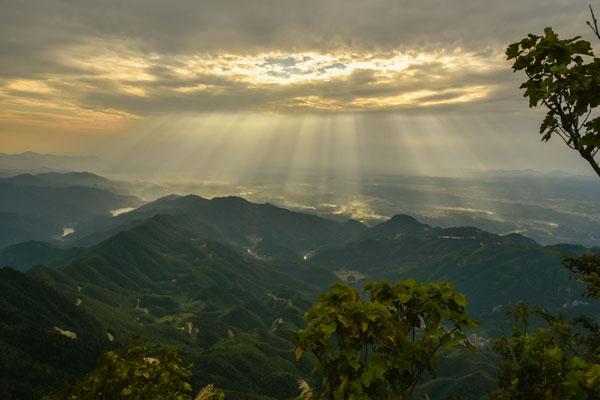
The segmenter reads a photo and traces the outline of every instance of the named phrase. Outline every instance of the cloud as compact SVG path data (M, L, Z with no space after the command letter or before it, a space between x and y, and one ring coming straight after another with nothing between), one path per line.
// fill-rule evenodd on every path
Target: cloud
M395 51L373 54L368 52L290 53L273 52L248 55L210 53L183 55L146 54L120 44L90 43L60 50L65 67L79 72L66 75L59 72L49 73L37 79L5 79L0 94L6 104L19 104L45 93L49 101L55 93L57 108L61 103L76 104L85 109L120 111L135 115L171 112L239 111L276 112L310 111L351 112L420 108L458 103L457 98L467 99L464 93L479 93L467 98L473 100L484 100L494 91L496 75L508 73L499 54L483 55L460 50L404 53ZM435 91L440 93L436 101L431 101Z
M527 33L551 24L566 35L585 32L586 3L582 1L546 0L515 1L445 0L303 0L232 0L206 1L184 0L167 3L157 0L102 0L91 2L61 0L3 2L0 18L0 109L5 116L55 112L59 118L70 113L104 115L106 120L132 119L162 113L223 111L292 112L374 112L435 113L447 111L476 112L486 111L503 112L515 109L511 104L518 95L514 87L516 83L501 55L505 45Z
M543 0L516 1L446 0L377 0L373 1L357 0L208 0L204 1L188 0L166 3L161 0L100 0L92 2L83 2L64 0L22 0L18 2L4 2L2 17L2 36L5 43L19 43L27 49L45 50L55 46L69 45L90 37L134 41L145 51L176 54L222 51L237 53L264 51L276 48L286 52L314 50L330 51L342 47L390 50L418 45L462 46L471 43L503 43L518 35L550 25L580 32L586 15L587 1Z

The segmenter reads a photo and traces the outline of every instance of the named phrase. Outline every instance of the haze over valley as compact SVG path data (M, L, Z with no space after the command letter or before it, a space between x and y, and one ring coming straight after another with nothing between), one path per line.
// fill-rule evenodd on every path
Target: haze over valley
M600 60L595 54L600 38L596 4L564 0L498 1L319 0L123 1L74 2L29 0L2 4L0 19L0 400L592 400L600 398Z

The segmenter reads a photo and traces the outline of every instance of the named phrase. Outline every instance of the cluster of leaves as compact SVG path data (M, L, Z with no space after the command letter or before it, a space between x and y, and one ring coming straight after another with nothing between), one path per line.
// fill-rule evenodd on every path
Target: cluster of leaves
M511 337L500 337L494 344L494 348L501 356L499 388L491 397L496 400L513 399L569 399L580 400L600 398L600 324L587 317L579 317L569 323L563 316L555 316L541 310L535 312L545 320L545 326L529 334L527 329L530 316L529 308L524 304L519 304L510 312L515 321ZM530 34L519 42L509 45L506 52L507 58L514 61L513 71L524 71L528 78L521 86L531 108L543 104L549 110L539 130L545 142L555 134L562 138L566 145L575 150L587 161L595 172L600 176L600 167L595 157L600 147L600 118L596 109L600 104L600 59L594 56L590 43L578 37L562 41L551 28L546 28L543 36ZM587 284L588 297L600 299L600 255L585 254L576 258L568 257L563 260L563 264L577 280ZM595 14L590 5L590 10L593 22L586 22L599 40L600 32Z
M46 396L44 400L66 400L118 399L141 400L147 399L162 400L192 400L192 388L188 381L191 377L191 366L184 366L181 359L176 353L164 351L159 354L152 356L149 348L139 344L135 344L119 352L109 351L102 355L96 368L79 382L61 393L57 393ZM196 398L205 400L212 399L222 400L224 396L221 392L215 390L211 385L201 391Z
M530 333L526 329L531 316L529 307L522 302L510 311L515 321L511 337L501 337L495 341L493 347L501 356L498 390L490 397L495 400L525 400L529 399L552 400L582 400L600 398L600 364L597 364L598 350L589 340L591 331L584 333L586 326L582 323L571 324L561 316L554 316L542 310L534 310L535 314L542 317L547 325Z
M500 337L494 344L494 348L501 356L499 387L492 397L495 400L515 399L583 400L600 398L600 325L591 318L581 316L569 322L562 316L556 316L539 309L532 311L525 303L516 305L509 313L515 319L511 337ZM574 274L576 279L588 284L588 297L600 298L600 265L598 256L585 254L577 258L565 258L564 265ZM529 333L528 326L532 313L542 317L545 326Z
M600 256L593 254L585 254L576 258L568 257L563 260L563 264L572 274L576 280L583 282L588 285L587 286L588 293L590 297L600 298Z
M451 282L420 284L411 279L394 285L385 281L371 282L365 287L365 297L361 296L355 288L342 283L335 283L329 292L320 295L318 301L306 314L307 327L297 332L295 339L296 346L295 350L298 360L304 352L311 352L317 359L316 371L323 373L323 391L320 397L329 399L410 398L416 386L426 371L433 374L436 363L436 354L440 348L454 346L462 343L472 348L463 329L476 327L476 323L467 316L465 309L467 302L465 296L455 291Z
M544 106L549 110L540 127L540 132L544 141L548 141L553 135L557 135L571 148L577 151L592 167L600 177L600 167L595 157L600 147L600 119L597 108L600 104L600 59L595 57L589 42L577 37L569 39L559 39L558 35L550 28L546 28L542 36L530 34L525 38L508 46L506 53L508 60L514 60L513 71L524 71L528 79L520 86L524 90L524 96L528 98L530 107Z

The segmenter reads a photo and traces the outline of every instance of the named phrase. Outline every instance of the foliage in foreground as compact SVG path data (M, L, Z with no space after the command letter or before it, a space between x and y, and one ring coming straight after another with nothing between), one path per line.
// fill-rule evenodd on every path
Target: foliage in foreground
M545 326L529 333L527 329L530 317L530 309L524 304L519 304L511 312L515 322L510 338L500 337L494 344L494 348L501 356L499 388L491 397L498 400L513 399L583 400L600 398L600 325L596 320L581 316L570 322L561 316L554 316L542 310L535 311L545 320ZM544 106L548 111L540 127L543 141L547 141L554 135L558 136L572 149L588 162L594 171L600 176L600 165L596 157L600 148L600 117L597 110L600 105L600 58L595 57L589 42L577 37L561 40L551 28L546 28L543 36L530 34L525 38L508 46L506 53L508 60L514 60L513 71L524 71L528 79L521 86L529 100L530 107ZM576 258L568 257L562 262L575 279L587 285L588 297L600 299L600 256L593 254L585 254ZM590 4L592 22L586 22L599 40L600 30L594 12Z
M600 148L600 118L598 114L600 102L600 59L594 56L590 42L577 37L562 40L551 28L546 28L543 35L530 34L525 38L508 46L506 53L508 60L514 61L512 68L516 71L523 71L528 78L521 86L524 91L524 96L528 98L530 107L544 106L548 111L540 127L543 141L547 141L553 136L559 136L568 147L578 152L581 157L586 160L595 172L600 176L600 165L596 157ZM592 12L594 23L594 33L600 38L595 17Z
M571 273L575 279L586 284L589 297L600 298L600 256L593 254L585 254L579 257L567 257L563 260L563 264Z
M583 400L600 398L600 326L596 320L581 316L569 322L563 316L556 316L539 309L532 312L526 304L520 303L509 314L515 319L511 338L501 337L494 343L494 348L501 356L499 379L499 387L492 398L498 400L510 399L515 400L537 399L546 400ZM576 258L566 258L564 263L577 279L588 284L588 296L592 298L600 298L598 289L600 266L600 257L587 254ZM541 316L546 325L530 333L527 329L533 314Z
M329 292L321 294L318 301L306 314L307 327L296 334L296 357L300 358L304 352L311 352L317 360L316 370L323 373L323 392L319 397L330 399L409 398L425 372L434 373L437 359L436 354L440 348L456 346L461 343L471 347L463 329L476 327L476 323L466 315L466 297L455 291L451 282L422 284L407 279L395 285L385 281L371 282L365 286L365 299L351 286L341 283L334 284Z
M538 399L542 400L595 399L600 398L600 364L596 364L598 354L592 357L590 353L597 352L597 348L587 348L587 336L578 324L571 324L562 317L553 316L540 310L535 311L546 321L546 326L529 333L526 327L531 316L527 305L520 303L511 312L515 321L511 337L500 337L494 344L494 348L501 356L499 376L499 388L491 398L498 400L515 400Z
M109 351L102 355L95 370L91 372L79 382L61 393L57 393L46 396L43 400L90 400L94 399L115 400L121 399L136 400L192 400L192 388L188 381L191 377L191 365L183 365L181 358L175 353L164 351L159 354L152 356L149 348L139 344L135 344L119 352ZM215 389L212 385L208 385L199 392L194 400L224 399L223 393Z

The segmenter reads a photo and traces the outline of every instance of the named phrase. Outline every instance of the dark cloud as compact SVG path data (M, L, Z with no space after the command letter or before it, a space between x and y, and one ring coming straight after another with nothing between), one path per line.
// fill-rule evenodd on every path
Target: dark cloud
M489 96L471 101L473 111L487 106L511 108L510 100L516 98L515 79L497 57L506 44L531 31L539 31L550 24L566 35L586 33L587 1L545 0L515 0L493 1L471 0L212 0L208 1L186 0L167 2L160 0L22 0L18 1L0 0L0 84L21 79L43 80L65 101L89 109L111 109L139 115L162 112L229 110L291 110L295 105L304 110L308 97L340 105L344 111L362 110L352 102L367 98L377 101L385 98L429 90L440 93L420 95L419 100L433 102L456 99L476 86L487 87ZM390 57L396 52L434 52L440 49L459 50L451 67L442 60L419 61L386 79L376 67L355 68L341 78L332 72L347 71L355 53L361 59ZM264 75L276 79L290 79L285 85L241 79L237 67L222 61L222 74L214 70L193 70L193 57L202 56L201 62L221 62L219 57L255 55L260 53L270 54L254 67L263 67ZM94 65L93 56L107 53L115 57L109 62L122 69L137 58L145 62L113 75L105 73L110 65ZM302 65L312 61L310 53L346 52L348 58L317 65L311 70ZM27 93L18 88L5 87L0 94L5 98L49 98L51 94ZM481 71L464 63L474 61L501 63L495 69ZM386 110L408 110L409 104L374 107ZM307 75L325 76L333 74L331 78L296 82ZM136 73L148 75L148 79L137 79ZM186 68L194 73L182 74L177 71ZM469 60L461 60L461 54L469 53ZM72 62L92 59L89 63ZM448 107L440 104L433 109Z
M15 48L21 48L17 57L50 55L53 48L97 38L129 41L145 51L184 54L201 51L251 52L268 49L277 49L283 51L330 50L342 47L374 49L396 49L406 47L448 46L483 47L501 45L533 30L538 31L550 24L569 34L584 32L587 1L543 0L513 0L493 1L471 0L260 0L183 0L172 2L157 0L106 0L88 1L66 0L2 0L0 19L0 51L15 58Z

